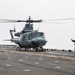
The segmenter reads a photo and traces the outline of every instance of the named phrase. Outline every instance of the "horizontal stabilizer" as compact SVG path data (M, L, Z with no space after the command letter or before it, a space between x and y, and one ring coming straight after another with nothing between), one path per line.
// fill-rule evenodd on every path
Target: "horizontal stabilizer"
M5 41L13 41L10 39L5 39L7 40L2 40Z

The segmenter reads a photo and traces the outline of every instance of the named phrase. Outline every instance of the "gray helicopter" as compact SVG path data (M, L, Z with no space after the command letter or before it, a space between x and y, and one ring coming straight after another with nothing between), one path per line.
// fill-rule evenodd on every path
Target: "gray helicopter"
M26 20L14 20L4 19L0 19L1 20L2 20L0 23L11 23L22 22L26 22L25 26L22 31L18 32L17 33L14 27L14 30L10 30L11 39L7 40L4 41L9 41L13 42L19 46L18 48L20 51L21 48L25 48L26 51L28 48L32 48L36 50L36 51L41 50L43 51L47 49L43 49L43 47L47 42L44 35L44 32L39 32L38 30L34 30L33 27L33 23L39 23L45 20L32 20L29 15L29 18ZM75 20L75 18L64 18L60 19L56 19L46 20L47 21L52 21L54 24L54 21L67 20ZM17 38L14 38L14 36L17 36ZM15 31L16 33L13 35L13 34ZM71 40L74 42L75 42L75 40ZM59 23L58 22L58 24L59 24Z
M45 49L43 47L47 42L45 38L44 32L39 32L38 30L34 30L33 27L33 26L34 21L35 23L39 23L43 21L41 20L31 20L30 15L28 20L16 20L18 21L14 20L6 20L9 22L26 22L25 26L22 31L18 32L13 35L14 32L16 32L15 27L14 30L10 30L11 39L7 40L4 41L9 41L13 42L19 46L18 49L19 51L22 47L23 48L26 50L30 48L32 48L36 50L37 52L39 50L44 51ZM17 36L17 38L14 38L14 36Z

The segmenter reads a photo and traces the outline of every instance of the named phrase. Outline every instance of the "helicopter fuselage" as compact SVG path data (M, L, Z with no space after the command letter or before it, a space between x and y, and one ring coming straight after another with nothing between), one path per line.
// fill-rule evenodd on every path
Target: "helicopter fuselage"
M11 41L19 45L19 47L24 48L34 48L38 47L43 48L41 47L45 45L47 41L46 40L43 32L33 31L31 32L20 34L22 35L18 38L15 38L11 39Z

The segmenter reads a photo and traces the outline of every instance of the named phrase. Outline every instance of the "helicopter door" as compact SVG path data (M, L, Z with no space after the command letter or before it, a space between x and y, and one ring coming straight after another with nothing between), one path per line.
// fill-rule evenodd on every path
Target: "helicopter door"
M31 40L31 34L28 34L28 40Z
M28 40L28 34L25 34L25 40Z
M28 40L28 35L27 34L23 34L22 39L22 41L24 41Z

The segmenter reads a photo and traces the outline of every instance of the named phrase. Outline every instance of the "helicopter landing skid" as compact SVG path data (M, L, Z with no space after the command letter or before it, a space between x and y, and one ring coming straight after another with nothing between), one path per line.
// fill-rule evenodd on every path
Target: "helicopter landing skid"
M34 51L39 52L47 51L48 50L43 48L37 47L39 48L33 48ZM16 50L19 51L26 51L31 50L32 52L31 48L25 48L17 47Z
M17 52L18 51L22 49L19 47L16 48Z
M36 52L41 51L45 51L47 50L43 48L39 48L39 47L35 49Z

